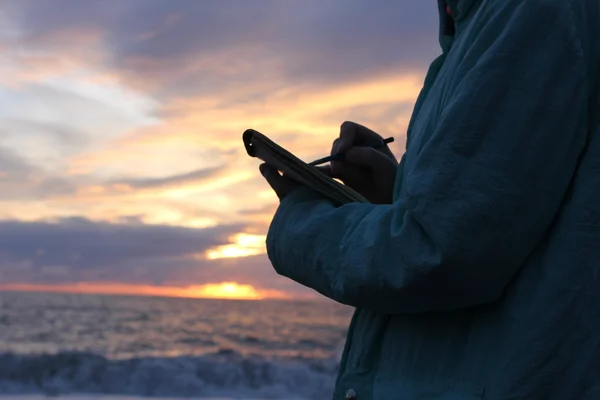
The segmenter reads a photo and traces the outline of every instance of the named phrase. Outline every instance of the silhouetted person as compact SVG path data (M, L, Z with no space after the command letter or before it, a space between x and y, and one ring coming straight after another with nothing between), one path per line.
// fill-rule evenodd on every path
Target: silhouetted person
M600 2L596 0L451 0L439 1L442 55L432 63L409 125L406 151L398 164L390 151L359 147L377 134L357 124L344 123L331 152L348 151L345 163L333 163L330 173L369 198L374 204L348 204L337 208L317 194L288 180L269 167L260 166L263 174L282 200L267 235L268 254L276 271L335 300L357 308L348 333L334 398L381 399L600 400L600 104L599 99L600 43Z

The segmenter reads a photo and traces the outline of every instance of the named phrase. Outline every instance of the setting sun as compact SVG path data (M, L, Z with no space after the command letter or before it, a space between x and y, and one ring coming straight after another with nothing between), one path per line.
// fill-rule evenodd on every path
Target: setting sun
M233 299L261 299L265 296L262 294L251 285L239 284L232 282L225 282L218 284L207 284L196 288L192 287L185 291L190 294L190 297L224 298Z
M78 282L80 283L51 285L35 284L0 284L0 290L11 291L48 292L94 294L126 295L194 298L229 299L238 300L285 299L291 298L285 292L273 289L260 289L248 284L241 284L234 282L211 283L202 285L196 285L184 287L166 286L134 285L115 283L98 283Z

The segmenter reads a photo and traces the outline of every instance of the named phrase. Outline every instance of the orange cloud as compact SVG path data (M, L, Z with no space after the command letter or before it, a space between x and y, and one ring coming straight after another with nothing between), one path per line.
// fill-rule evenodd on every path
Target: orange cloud
M251 285L232 282L211 283L202 285L196 285L185 287L138 285L134 285L118 283L106 283L78 282L80 283L50 285L21 283L22 284L0 284L0 291L21 291L65 293L120 295L148 296L169 297L198 298L251 300L274 299L290 299L289 295L282 291L271 289L260 289Z
M218 163L235 159L242 155L241 134L246 128L253 127L292 147L293 152L302 156L316 152L327 151L349 109L356 107L370 107L364 116L371 121L356 121L370 125L375 130L386 130L382 134L393 134L400 140L404 133L402 128L408 121L410 110L394 119L394 128L389 125L390 121L382 121L377 111L395 104L412 103L421 89L421 75L410 74L375 78L350 85L320 88L299 86L264 94L260 100L240 102L246 88L243 84L234 92L221 91L217 94L177 99L164 104L162 108L163 121L152 126L135 130L120 136L103 147L79 155L69 161L69 168L73 173L105 168L109 162L112 167L121 166L129 172L147 173L154 170L164 171L167 164L176 173L186 164L188 169L214 166ZM216 150L229 151L234 149L240 150L234 157L224 157ZM304 139L300 141L287 134L292 133Z
M250 91L259 90L249 83L226 88L218 93L171 100L162 106L162 122L134 130L67 160L66 169L74 178L87 181L87 176L108 176L107 181L124 182L120 185L101 183L93 179L76 193L65 194L48 199L46 204L53 209L80 209L88 218L113 220L130 215L139 215L142 222L199 227L223 223L241 222L263 226L272 215L268 212L250 215L243 211L253 208L273 210L277 200L257 171L258 161L246 156L241 141L241 134L245 128L252 127L260 130L305 160L326 155L342 121L356 115L360 122L383 134L397 137L393 147L400 154L404 141L404 130L409 118L410 106L398 113L389 111L399 105L412 103L421 87L420 76L412 74L400 74L392 76L381 76L344 86L314 87L293 86L268 92L258 101L239 102ZM189 175L192 171L220 168L218 173L203 179L178 180L173 178ZM128 185L127 180L163 180L165 184L140 187ZM241 254L236 249L230 248L213 257L224 257Z

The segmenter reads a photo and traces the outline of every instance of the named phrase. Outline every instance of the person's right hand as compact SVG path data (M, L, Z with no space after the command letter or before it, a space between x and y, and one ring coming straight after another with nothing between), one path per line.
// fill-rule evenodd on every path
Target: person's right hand
M398 166L397 160L387 145L376 149L369 147L378 143L384 139L380 135L361 125L351 122L344 122L341 126L339 139L334 140L331 151L331 155L342 152L346 154L343 161L332 161L329 166L320 167L319 169L330 176L339 179L345 184L362 195L374 204L391 204L393 196L393 189Z

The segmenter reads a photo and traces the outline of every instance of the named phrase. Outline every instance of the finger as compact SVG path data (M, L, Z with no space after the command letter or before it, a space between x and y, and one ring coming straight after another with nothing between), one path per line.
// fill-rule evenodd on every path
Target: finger
M340 135L338 139L334 142L335 150L331 153L333 154L342 152L346 152L350 148L355 145L355 143L357 132L357 128L358 124L350 121L346 121L341 124L340 131Z
M370 169L349 164L350 163L344 163L343 167L340 174L337 179L341 180L344 184L356 190L360 191L360 189L371 184L373 180L373 170Z
M261 164L259 167L260 172L267 182L271 187L279 198L281 198L283 194L281 181L282 177L276 169L266 164Z
M398 161L394 154L391 150L387 144L385 146L378 149L378 150L384 154L392 160L397 164L398 164Z
M381 136L364 126L354 122L346 121L340 126L340 137L334 141L331 154L344 153L356 146L374 146L382 140ZM346 168L338 161L331 161L332 170L335 175L340 176Z
M334 173L331 165L323 165L325 166L320 166L316 167L320 172L330 177L334 178L338 178L339 177L335 174Z
M337 176L339 173L341 167L339 162L337 161L331 161L330 164L331 173ZM333 142L332 146L331 153L330 153L332 156L339 153L339 149L340 143L341 138L336 138Z
M259 167L260 172L276 194L280 199L286 196L290 191L296 187L296 184L291 181L287 178L281 175L277 169L272 167L267 164L261 164Z
M388 156L374 148L366 147L352 147L346 154L346 161L348 164L360 167L369 168L376 172L381 171L386 171L393 167L393 161Z
M330 153L330 155L333 155L337 153L338 151L339 144L340 138L337 138L333 141Z
M351 147L358 146L377 146L383 139L379 134L364 126L354 122L347 121L342 124L340 131L340 139L337 145L337 152L347 152Z
M354 143L356 139L357 130L356 128L358 124L350 121L346 121L341 124L340 129L340 136L333 143L331 154L332 155L340 153L345 153L349 149L355 145ZM331 165L332 173L338 177L339 177L343 174L344 168L342 162L338 161L331 161Z

